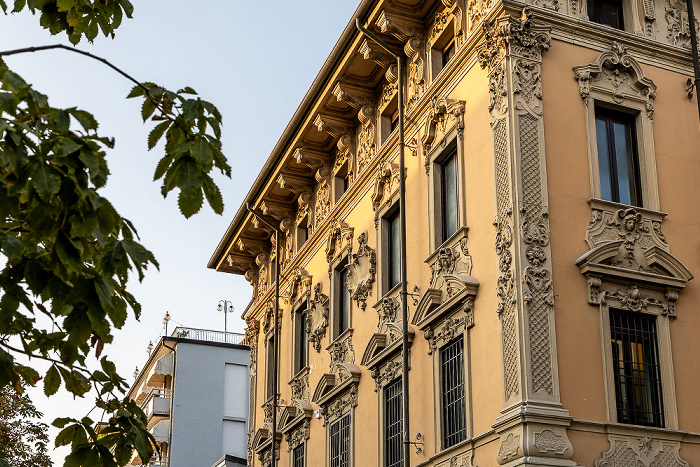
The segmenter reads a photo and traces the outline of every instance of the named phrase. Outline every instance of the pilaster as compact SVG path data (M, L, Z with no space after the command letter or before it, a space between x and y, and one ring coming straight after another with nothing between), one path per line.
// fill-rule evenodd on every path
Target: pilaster
M479 55L480 65L488 70L491 121L494 153L496 212L496 250L499 257L499 276L497 284L498 308L501 330L503 394L503 410L493 426L501 438L497 461L503 465L573 466L573 448L567 437L566 429L571 419L560 403L557 367L550 234L547 207L548 200L545 165L541 70L542 53L550 47L549 29L535 24L529 10L525 7L520 18L504 15L485 25L485 43Z

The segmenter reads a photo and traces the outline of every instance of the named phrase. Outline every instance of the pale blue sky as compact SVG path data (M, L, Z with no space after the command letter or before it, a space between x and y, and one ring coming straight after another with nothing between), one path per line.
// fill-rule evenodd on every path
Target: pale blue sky
M161 148L147 152L146 137L152 125L140 123L140 101L124 99L132 84L101 63L66 51L50 51L7 57L8 65L47 96L54 107L79 107L93 113L100 123L101 135L116 137L116 146L107 159L112 173L105 193L122 215L135 222L145 246L151 249L160 263L160 271L148 271L145 281L132 287L144 310L140 323L131 318L106 351L117 364L119 372L131 382L134 368L145 363L147 341L156 339L162 330L162 318L167 309L174 320L186 326L223 330L223 315L214 309L221 298L233 301L236 311L228 320L229 331L242 332L245 326L240 316L251 296L250 286L242 277L213 272L205 266L257 174L357 6L360 0L328 0L208 1L161 0L134 1L134 19L124 21L114 40L99 36L94 44L82 43L77 47L105 58L140 80L156 82L173 90L189 85L222 111L224 152L233 168L233 178L216 177L226 203L224 216L215 215L208 207L188 221L178 213L175 191L164 201L152 178ZM38 18L26 13L0 17L0 50L67 42L62 36L52 37L38 25ZM91 398L75 401L65 394L46 400L39 389L30 393L49 424L57 416L83 417L93 404ZM65 448L53 454L56 462L66 454Z

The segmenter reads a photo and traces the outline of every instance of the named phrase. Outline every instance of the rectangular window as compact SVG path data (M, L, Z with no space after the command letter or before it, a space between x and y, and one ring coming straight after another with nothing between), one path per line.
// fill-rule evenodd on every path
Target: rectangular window
M455 55L455 41L453 36L448 42L446 46L443 48L441 56L441 68L444 68L452 57Z
M305 467L305 447L304 443L301 444L293 449L292 455L293 459L292 466L295 467Z
M306 367L308 362L307 361L308 338L306 330L307 306L307 302L303 302L296 314L295 319L295 331L296 340L294 366L294 374L296 374Z
M656 427L664 427L660 369L655 317L636 313L629 313L610 309L610 325L617 414L617 422Z
M457 152L455 148L449 156L440 164L441 228L441 243L445 242L449 237L457 231L458 225L458 189Z
M350 414L348 413L335 422L330 425L330 467L349 467L350 451Z
M274 372L275 371L274 364L274 335L269 338L267 342L266 357L266 383L267 399L272 398L274 393L273 378Z
M304 220L297 226L296 233L296 241L297 245L296 246L298 252L307 241L309 233L306 220Z
M402 401L402 380L399 379L387 385L384 389L385 446L385 463L386 467L401 467L403 464L403 448Z
M622 0L591 0L589 3L589 9L588 14L591 21L617 29L624 30L623 11Z
M464 372L463 338L461 336L440 350L441 379L442 391L442 413L443 443L442 448L446 449L466 439L466 418Z
M392 132L397 128L399 121L399 112L398 107L393 113L391 116L390 127L390 131Z
M347 263L347 258L335 268L335 301L336 309L334 315L334 334L333 338L337 337L350 327L350 312L351 304L350 293L347 288L346 283L348 276L348 272L346 268Z
M601 198L606 200L634 206L642 206L641 181L638 157L634 116L596 107L595 111L597 144L601 194Z
M401 260L400 237L400 211L397 210L386 218L387 236L386 248L387 252L386 256L387 260L387 288L386 292L398 284L401 279Z

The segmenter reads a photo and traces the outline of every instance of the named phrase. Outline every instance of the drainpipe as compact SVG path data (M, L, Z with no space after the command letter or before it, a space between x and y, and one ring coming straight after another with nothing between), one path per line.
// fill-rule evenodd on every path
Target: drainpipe
M168 446L167 467L170 467L172 458L171 454L172 450L172 446L171 441L172 441L173 425L174 402L175 384L176 358L176 349L167 345L165 342L167 336L163 336L163 346L171 350L173 355L173 361L171 381L171 385L170 408L169 425ZM165 387L165 381L164 384Z
M401 279L402 327L402 384L403 428L404 433L403 448L403 454L404 466L410 467L410 447L411 443L409 433L409 394L408 361L408 309L407 304L408 296L407 292L406 237L405 181L404 156L404 110L403 87L403 59L401 55L371 32L362 26L360 20L356 17L356 27L388 53L396 59L398 68L398 102L399 124L399 162L400 184L399 190L400 228Z
M691 43L691 49L693 58L695 91L696 95L696 100L698 107L698 113L700 119L700 67L698 55L698 47L697 36L695 28L695 18L692 0L686 0L688 13L689 28Z
M277 459L275 450L277 426L277 404L278 384L279 340L278 331L279 309L279 304L280 266L279 262L280 254L280 239L281 229L268 220L262 213L250 207L249 203L246 203L246 209L263 223L275 231L276 241L276 255L275 259L276 265L275 292L275 297L273 341L273 395L272 428L271 459L271 463L272 467L277 467Z

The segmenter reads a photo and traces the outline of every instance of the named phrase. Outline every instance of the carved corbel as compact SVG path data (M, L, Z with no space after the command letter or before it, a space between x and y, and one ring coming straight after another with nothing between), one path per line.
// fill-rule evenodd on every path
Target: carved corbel
M281 203L265 199L261 202L260 206L260 210L264 215L272 217L280 221L291 216L292 212L291 207L287 204Z
M354 153L354 127L350 121L325 114L319 113L314 120L314 124L319 131L326 132L333 137L338 139L337 143L338 153L336 160L339 158L351 160Z
M364 38L358 50L358 52L367 60L372 60L383 68L388 68L397 61L392 56L385 52L375 43Z
M299 206L303 208L310 205L313 198L312 186L311 186L306 179L285 174L280 174L277 180L278 185L283 189L287 189L299 195L298 200Z
M248 253L252 255L252 256L256 256L265 251L269 249L269 240L265 240L257 238L253 238L245 236L241 236L235 241L236 248L240 251Z
M360 109L364 106L371 105L375 100L375 96L373 90L359 85L338 81L333 88L332 92L339 102L344 102L356 109Z
M305 325L309 342L311 343L316 351L320 353L321 341L325 337L329 318L329 297L322 293L322 282L318 282L313 289L314 293L313 297L309 302L309 306Z
M383 34L390 34L397 38L404 43L404 51L408 59L407 106L409 110L415 102L419 99L423 92L425 87L425 65L424 53L425 35L422 22L414 18L393 13L385 10L379 16L375 24Z
M293 151L292 156L298 164L303 164L315 171L327 166L330 164L330 157L326 152L320 151L299 147Z

